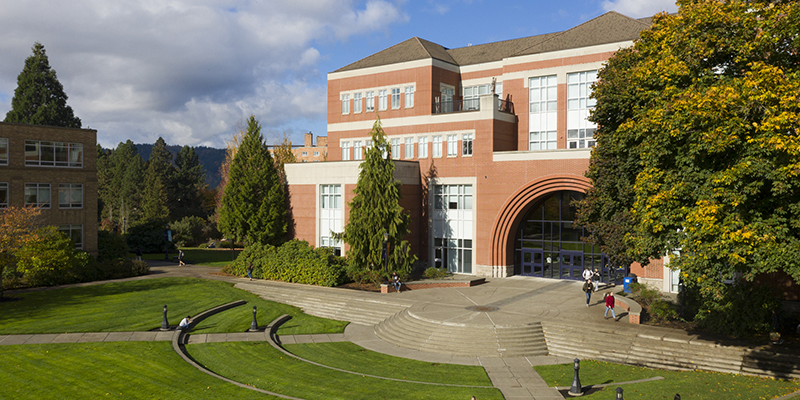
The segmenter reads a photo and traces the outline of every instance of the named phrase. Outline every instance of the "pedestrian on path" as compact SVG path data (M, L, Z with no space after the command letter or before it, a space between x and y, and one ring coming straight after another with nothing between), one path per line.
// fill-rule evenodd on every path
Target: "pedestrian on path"
M594 291L597 292L599 289L599 285L601 276L597 268L595 268L592 275L592 279L594 287Z
M604 318L607 319L607 315L609 310L610 310L615 321L617 321L617 320L614 309L615 307L615 298L613 292L609 291L604 296L606 308L604 315Z
M582 273L582 278L585 280L591 280L593 276L593 274L589 267L585 267L584 271Z
M142 259L142 252L141 247L137 247L135 251L137 261L141 261Z
M583 290L586 294L586 306L589 307L590 299L591 299L591 295L593 291L593 285L591 279L586 279L586 281L583 285L582 291Z
M250 281L252 281L252 274L254 267L251 261L250 263L249 261L248 266L247 274L248 276Z
M178 256L179 266L185 266L185 262L183 260L184 256L184 252L181 250L179 250Z

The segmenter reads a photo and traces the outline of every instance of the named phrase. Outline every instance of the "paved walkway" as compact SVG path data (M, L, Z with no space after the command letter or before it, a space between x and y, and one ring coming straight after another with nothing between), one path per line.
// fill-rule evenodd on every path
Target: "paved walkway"
M193 277L231 282L243 289L251 291L292 288L298 292L327 293L369 301L403 306L423 318L445 324L463 324L501 326L546 321L573 321L595 331L612 329L621 333L647 334L657 337L671 337L682 340L695 336L683 331L656 327L628 324L624 311L620 322L603 318L602 290L593 296L588 308L585 303L585 294L580 290L581 282L521 277L487 279L487 283L473 287L428 289L386 294L274 282L213 274L218 268L194 266L179 267L173 263L151 262L151 275L127 279L133 280L163 277ZM533 365L569 363L573 360L549 356L525 357L467 357L414 350L388 343L377 337L373 326L351 323L341 335L305 335L279 336L282 343L302 343L336 341L349 341L367 349L389 355L430 362L483 366L493 383L508 400L552 400L564 398L557 390L548 386L534 370ZM116 332L112 333L89 333L0 336L0 344L71 343L103 341L170 340L175 332ZM250 333L210 334L190 335L189 343L265 340L265 332ZM81 286L103 283L94 282L74 285Z

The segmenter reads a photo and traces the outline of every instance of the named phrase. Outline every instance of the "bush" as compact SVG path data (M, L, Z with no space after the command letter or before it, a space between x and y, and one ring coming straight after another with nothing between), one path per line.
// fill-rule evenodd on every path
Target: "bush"
M165 239L164 234L165 227L163 222L159 221L150 221L134 226L128 229L127 240L128 246L132 249L141 248L144 253L152 253L163 252ZM176 248L173 242L169 242L170 251L174 251Z
M197 216L188 216L169 225L173 235L173 241L177 246L182 247L188 246L192 247L205 242L209 239L208 233L212 230L208 227L209 222Z
M137 276L148 275L150 268L147 262L139 260L126 260L131 262L131 272L133 276Z
M250 245L242 251L234 262L225 267L224 271L233 275L246 276L248 267L251 262L254 267L253 276L262 279L277 280L296 283L312 284L322 286L338 286L346 280L345 267L345 260L341 257L335 256L330 248L312 248L306 241L292 240L277 248L271 245L258 243Z
M449 275L448 271L442 268L428 267L424 272L424 276L429 279L439 279L447 277Z
M656 289L652 288L645 284L631 283L630 285L631 297L645 309L649 310L652 303L656 301L661 299L661 293Z
M714 285L707 285L699 295L701 303L694 319L698 322L701 327L715 333L736 337L748 337L772 331L771 325L772 311L779 309L780 304L769 288L756 285L750 282L740 281L734 284L725 284L719 281Z
M17 273L21 275L24 283L30 286L45 286L72 283L80 281L80 271L88 267L93 261L89 254L75 249L72 240L64 234L58 231L56 227L48 226L37 230L37 239L28 243L15 253Z
M657 322L661 322L677 320L679 316L678 310L676 309L676 305L671 302L663 300L656 300L650 305L649 312L653 319Z
M98 233L98 254L97 261L102 262L125 258L129 250L125 239L120 235L107 231L100 230Z

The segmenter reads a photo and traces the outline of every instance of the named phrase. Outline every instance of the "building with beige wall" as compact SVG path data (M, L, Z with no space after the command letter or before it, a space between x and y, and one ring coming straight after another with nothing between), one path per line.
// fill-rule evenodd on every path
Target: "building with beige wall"
M42 224L56 226L72 238L77 247L97 256L98 249L97 236L97 182L96 159L96 130L31 125L0 122L0 208L31 206L42 207Z
M409 242L423 263L458 273L502 277L516 274L559 279L579 279L584 267L601 270L605 281L621 282L622 277L632 271L666 290L672 290L671 274L661 263L645 267L611 266L602 251L579 240L587 233L573 224L575 211L570 202L583 197L591 182L585 178L596 126L587 119L595 101L589 97L599 69L619 49L629 47L650 24L650 18L634 19L611 11L566 31L454 49L414 37L328 74L328 162L313 166L297 165L286 168L297 237L319 246L343 247L330 239L330 231L339 232L346 220L360 161L370 144L370 129L379 116L391 147L391 156L398 165L414 165L418 175L396 176L404 182L404 193L419 201L406 207L413 219ZM334 201L319 200L333 195Z

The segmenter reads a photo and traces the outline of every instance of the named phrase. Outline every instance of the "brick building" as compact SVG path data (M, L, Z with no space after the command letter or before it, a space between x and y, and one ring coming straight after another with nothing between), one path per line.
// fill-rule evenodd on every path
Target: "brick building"
M612 11L566 31L454 49L414 37L328 74L328 163L286 165L296 236L318 246L341 247L329 233L342 231L365 148L370 147L370 129L379 115L391 146L391 155L397 166L396 177L402 182L403 206L412 216L410 242L422 263L459 273L501 277L516 274L562 279L579 279L584 266L603 271L605 281L618 281L631 271L666 291L673 290L670 271L660 263L645 267L613 267L599 250L580 241L585 232L573 224L574 210L569 201L582 197L591 184L584 174L588 166L595 125L586 119L594 104L589 95L599 67L620 48L631 46L642 30L648 29L651 19L633 19Z
M70 236L78 247L95 256L98 252L97 233L97 184L96 161L96 130L31 125L0 122L0 207L41 206L44 225L53 225Z
M316 144L314 144L314 134L310 132L304 134L304 145L301 147L293 148L292 150L297 162L301 163L326 161L327 159L328 146L327 137L318 135Z

